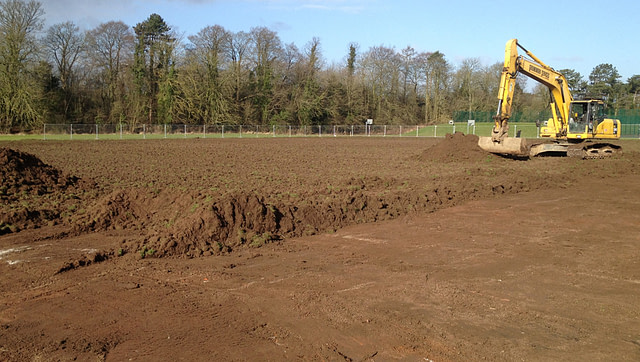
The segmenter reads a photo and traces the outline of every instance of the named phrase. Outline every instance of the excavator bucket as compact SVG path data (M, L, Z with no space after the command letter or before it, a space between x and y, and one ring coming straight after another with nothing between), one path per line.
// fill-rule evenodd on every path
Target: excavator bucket
M499 142L493 140L492 137L479 137L478 146L485 151L497 154L510 155L524 157L529 156L529 151L526 142L525 138L517 138L507 137Z

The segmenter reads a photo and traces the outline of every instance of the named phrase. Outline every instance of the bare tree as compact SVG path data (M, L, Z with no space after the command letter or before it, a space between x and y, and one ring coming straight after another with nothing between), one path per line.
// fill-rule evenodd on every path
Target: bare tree
M408 100L408 94L410 91L414 91L417 87L415 74L415 58L417 54L414 48L408 46L401 51L402 67L401 66L402 85L402 97L401 101L406 104Z
M450 74L450 65L446 60L443 53L437 51L428 55L427 60L426 67L424 68L426 81L425 100L425 123L438 122L443 114L445 92L448 86Z
M276 32L264 27L256 27L251 29L250 35L251 43L251 59L253 64L252 71L254 78L252 87L254 91L253 94L254 116L257 122L263 124L268 122L274 111L273 104L275 69L274 64L282 54L282 43Z
M205 27L197 35L188 37L191 43L188 49L186 60L186 68L180 81L183 96L179 103L182 112L191 112L192 116L206 124L219 124L229 120L229 100L225 88L224 79L221 72L230 63L227 48L230 43L231 34L222 27L217 25Z
M226 62L228 53L226 48L229 43L230 34L220 25L204 27L197 35L187 37L193 45L192 51L198 58L200 63L206 66L210 76L214 78L218 77L221 65Z
M122 86L122 75L124 67L132 62L133 50L133 34L131 30L127 25L120 21L111 21L100 25L86 34L87 53L89 58L98 69L104 101L105 112L110 121L117 121L124 116L124 104L125 92Z
M26 2L18 0L0 1L0 97L4 100L0 104L0 128L9 128L13 126L31 126L40 118L36 103L37 96L25 71L31 64L36 63L36 57L38 49L36 34L42 27L42 21L43 11L39 2L33 1Z
M51 26L48 30L43 44L46 52L57 68L58 73L60 77L61 86L63 90L69 90L72 82L73 68L80 55L84 50L85 46L84 41L84 37L77 26L72 22L67 22L58 24Z
M73 97L73 85L74 79L73 68L80 55L85 50L84 36L80 31L78 26L71 22L64 22L50 27L43 41L44 48L49 58L54 64L60 79L60 84L63 94L63 114L67 119L69 116L69 112Z
M321 44L319 38L315 37L305 45L303 53L296 53L297 65L292 69L296 69L295 76L295 83L291 85L292 101L294 103L291 108L297 122L302 125L307 125L321 123L326 119L327 110L324 104L325 94L321 86L318 75L322 64ZM290 45L289 48L293 49L295 45ZM292 49L289 53L295 54Z
M393 48L382 46L373 46L362 57L360 70L363 74L363 79L371 91L371 96L373 108L372 110L372 116L386 122L393 121L394 115L394 104L396 99L399 99L398 94L400 79L401 58Z
M240 103L242 96L241 97L242 88L241 84L245 72L246 74L250 39L250 37L248 33L240 31L231 35L228 39L228 45L224 48L228 51L228 56L231 62L231 70L233 74L234 86L234 96L236 103Z
M460 98L466 98L466 107L468 114L468 119L472 119L471 112L475 110L475 103L476 99L480 98L480 92L479 88L480 82L479 78L481 66L480 60L477 58L465 58L462 62L456 74L458 90Z
M282 85L290 86L302 79L303 75L297 73L305 73L300 69L306 69L306 67L301 65L303 62L303 56L297 46L293 42L285 45L283 50L281 62L283 75L282 80Z

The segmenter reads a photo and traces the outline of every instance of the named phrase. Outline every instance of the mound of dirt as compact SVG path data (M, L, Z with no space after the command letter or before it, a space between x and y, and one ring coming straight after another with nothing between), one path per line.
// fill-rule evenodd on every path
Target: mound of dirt
M281 235L290 233L294 228L293 221L291 215L284 215L280 210L283 206L277 207L266 202L264 197L253 194L247 195L233 195L223 199L206 204L196 210L190 211L189 215L178 219L165 230L148 236L144 246L157 252L156 256L186 256L190 257L217 254L229 252L241 246L250 246L257 247L273 241L281 239Z
M139 190L133 189L127 190L116 190L104 196L88 207L84 214L78 215L74 218L74 232L79 233L112 230L122 229L133 230L138 230L146 227L151 219L148 210L159 208L155 205L150 205L152 198Z
M31 154L7 148L0 148L0 235L27 229L40 227L44 223L48 223L59 218L63 209L73 210L77 207L73 204L73 197L64 194L68 189L75 186L80 180L76 177L68 176L63 172L45 163L35 156Z
M27 153L6 148L0 148L0 174L2 177L2 182L0 185L0 199L11 201L18 200L21 195L41 195L54 192L54 191L63 190L77 182L77 178L68 176L59 170L43 162L35 156Z
M477 161L484 160L493 155L481 149L478 145L479 136L473 135L467 135L457 132L453 134L447 134L443 140L427 149L418 157L422 161Z

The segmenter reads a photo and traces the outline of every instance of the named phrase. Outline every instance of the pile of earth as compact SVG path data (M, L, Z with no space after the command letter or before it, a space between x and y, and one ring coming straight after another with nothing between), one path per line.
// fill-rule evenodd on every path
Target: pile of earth
M154 256L183 256L194 257L226 253L244 247L256 247L285 238L333 231L350 224L391 219L407 213L407 209L421 203L411 190L401 190L382 197L377 190L377 180L350 179L346 181L346 188L340 191L324 192L312 190L288 200L269 200L260 194L239 192L224 195L214 199L208 196L188 192L178 195L170 190L163 190L157 193L138 189L116 190L89 206L85 212L76 216L73 221L75 233L116 230L126 230L144 237L142 242L137 238L132 238L133 245L121 245L128 252L136 252L144 249L153 250ZM431 196L431 200L424 197L421 204L422 208L450 201L447 196L439 196L437 189ZM399 186L398 181L389 180L385 183L395 190Z
M126 238L120 246L122 251L141 253L145 256L164 257L195 257L224 254L244 248L254 248L287 238L335 232L339 228L359 223L389 220L414 212L429 212L470 200L505 193L519 192L527 189L526 181L512 179L507 187L498 181L472 185L435 182L425 189L424 185L406 188L401 181L391 178L368 177L346 179L343 189L330 191L310 190L290 199L272 200L255 193L232 193L214 199L197 193L185 193L179 196L169 190L165 190L158 193L137 189L117 190L97 201L73 221L76 233L116 230L126 230L141 237Z
M59 170L45 163L35 156L30 154L8 148L0 148L0 173L2 177L2 182L0 185L0 199L4 201L14 201L19 199L21 195L41 195L58 191L63 190L73 185L77 182L77 178L68 176Z
M55 168L46 164L34 155L8 148L0 148L0 235L30 228L35 228L59 218L63 207L75 208L65 201L69 196L65 193L76 186L80 180L76 177L70 176Z
M473 135L466 135L460 132L452 134L447 134L443 140L427 149L423 153L419 155L419 159L423 161L443 161L447 162L456 161L482 161L495 156L481 149L478 145L479 136Z

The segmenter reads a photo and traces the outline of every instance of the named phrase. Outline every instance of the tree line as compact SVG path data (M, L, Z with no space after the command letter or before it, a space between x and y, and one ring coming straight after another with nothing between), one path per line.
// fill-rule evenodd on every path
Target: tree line
M292 43L284 44L276 32L265 27L255 27L247 31L232 32L219 25L208 26L185 38L173 30L160 15L154 14L132 27L120 21L110 21L84 32L70 20L43 29L44 10L36 0L1 0L0 8L0 130L28 130L46 123L95 123L160 124L164 123L270 125L358 124L369 118L387 124L434 124L449 120L455 111L475 112L480 111L495 112L502 63L483 66L478 58L467 58L454 67L440 51L418 52L409 46L399 51L392 47L376 46L363 50L355 43L350 44L341 63L327 64L323 57L320 39L313 38L301 48ZM612 109L639 108L640 76L635 75L623 83L615 67L609 64L595 66L587 81L573 69L561 70L575 92L604 95ZM548 107L548 91L538 85L532 92L525 92L525 79L518 79L514 109L533 118Z

